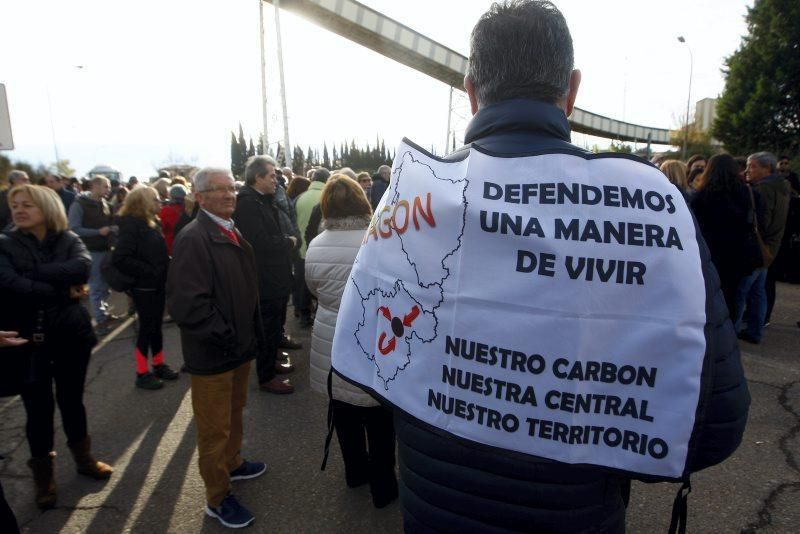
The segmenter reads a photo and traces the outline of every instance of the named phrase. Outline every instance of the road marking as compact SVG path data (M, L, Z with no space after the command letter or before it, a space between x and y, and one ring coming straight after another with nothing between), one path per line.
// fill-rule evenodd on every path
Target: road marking
M109 343L118 335L134 322L135 318L133 317L129 317L103 338L92 350L92 354L96 353L103 348Z

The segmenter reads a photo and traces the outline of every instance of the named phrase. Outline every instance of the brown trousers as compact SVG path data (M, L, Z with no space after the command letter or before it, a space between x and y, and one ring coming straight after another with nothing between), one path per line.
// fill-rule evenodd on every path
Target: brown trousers
M192 402L197 431L197 442L199 457L199 470L205 484L207 502L209 506L219 506L231 488L229 473L241 465L243 461L240 452L243 436L243 409L246 404L248 388L248 380L251 362L249 361L236 368L220 374L210 375L192 375Z

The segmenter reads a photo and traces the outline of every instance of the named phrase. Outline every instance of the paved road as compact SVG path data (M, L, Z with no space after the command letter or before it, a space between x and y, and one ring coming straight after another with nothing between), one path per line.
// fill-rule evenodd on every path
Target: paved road
M126 327L96 349L87 379L86 400L96 456L113 464L117 472L107 483L94 481L76 475L60 427L57 435L59 500L57 509L42 513L33 505L30 474L24 463L28 456L24 433L24 412L18 399L0 399L0 453L7 457L0 465L0 479L25 532L48 534L57 532L74 533L148 532L213 533L225 530L203 514L203 486L196 467L195 440L187 376L155 393L134 389L133 330ZM800 286L779 285L779 303L762 346L742 344L743 360L753 399L749 424L741 447L730 460L695 476L689 504L689 532L799 532L800 524L800 330L795 324L800 318ZM258 517L250 532L302 532L393 533L403 531L397 503L378 511L372 507L367 488L351 490L345 486L340 455L334 443L327 471L319 471L325 434L326 400L308 389L308 350L300 350L291 355L299 370L292 376L298 390L291 396L260 394L253 376L246 415L245 456L268 462L268 475L255 480L236 483L235 492ZM665 532L676 485L635 483L628 515L628 532ZM165 326L167 361L180 367L178 331L174 325ZM288 326L308 347L308 331L299 330L290 318Z

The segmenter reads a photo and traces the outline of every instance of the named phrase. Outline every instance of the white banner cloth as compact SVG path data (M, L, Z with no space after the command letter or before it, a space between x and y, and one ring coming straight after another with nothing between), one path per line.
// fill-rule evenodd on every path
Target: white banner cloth
M405 141L398 148L390 183L364 239L342 299L333 346L332 364L340 375L367 388L414 417L464 439L569 463L584 463L658 476L681 477L700 392L700 378L705 349L705 288L693 219L679 191L656 169L630 157L560 152L513 158L491 156L472 147L462 161L442 162Z

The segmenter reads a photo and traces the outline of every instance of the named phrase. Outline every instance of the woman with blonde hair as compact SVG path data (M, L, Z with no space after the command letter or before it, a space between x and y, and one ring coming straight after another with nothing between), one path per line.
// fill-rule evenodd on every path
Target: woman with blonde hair
M343 174L330 177L323 190L320 203L324 230L309 244L305 261L306 282L310 290L318 299L318 307L312 333L310 365L311 388L327 396L328 375L331 371L331 352L338 311L343 291L362 241L371 219L371 206L359 183ZM331 411L345 466L345 477L348 487L356 487L369 482L374 507L381 508L387 505L397 497L398 491L394 470L395 462L395 446L392 413L363 391L334 375L332 379Z
M690 191L687 179L687 166L682 161L672 159L666 160L661 163L660 169L672 184L676 185L681 192L686 193Z
M179 375L164 362L162 325L165 306L165 289L169 257L158 217L161 207L157 191L150 187L140 187L129 193L119 213L119 237L112 256L113 267L134 280L131 294L138 317L139 327L135 350L136 370L136 387L149 390L159 389L164 386L162 380L175 380ZM152 374L148 367L148 353L152 355Z
M36 503L41 509L52 508L56 502L56 486L54 478L54 407L58 404L65 433L79 473L97 479L108 479L113 471L111 467L93 458L83 398L85 379L92 348L97 342L88 312L80 303L91 267L91 257L81 239L69 230L64 206L57 194L47 187L24 184L11 189L7 197L14 226L0 236L0 325L30 341L20 346L5 348L3 356L2 395L21 393L27 415L26 432L31 455L28 465L32 469L36 493Z

